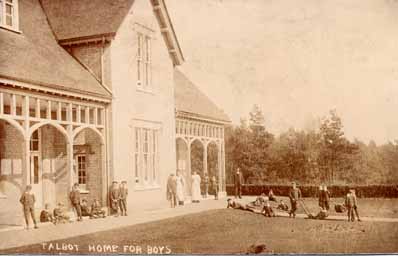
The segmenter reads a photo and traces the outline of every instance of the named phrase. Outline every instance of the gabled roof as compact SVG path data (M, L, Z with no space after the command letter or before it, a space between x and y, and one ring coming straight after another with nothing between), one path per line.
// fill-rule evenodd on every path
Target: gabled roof
M41 0L42 4L56 37L61 44L66 44L75 41L98 37L102 37L113 38L116 34L118 29L134 3L134 0ZM150 0L155 15L158 21L162 35L169 50L170 57L172 58L174 65L180 65L184 60L183 55L168 13L164 0Z
M180 70L176 69L174 73L175 87L175 103L177 114L187 115L193 118L204 119L216 121L225 123L230 121L229 117L208 98L205 94L200 91L198 87L191 82Z
M89 37L97 35L114 35L134 3L134 0L40 0L56 37L60 41Z
M74 92L101 97L110 98L111 96L94 77L57 43L47 21L47 18L38 0L25 0L19 2L19 21L21 33L12 32L4 29L0 29L0 77L21 82Z

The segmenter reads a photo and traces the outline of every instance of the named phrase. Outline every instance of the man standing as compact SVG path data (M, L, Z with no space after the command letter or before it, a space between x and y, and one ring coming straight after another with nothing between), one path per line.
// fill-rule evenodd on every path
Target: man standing
M120 192L119 190L120 198L119 200L120 204L121 216L127 216L127 200L128 192L127 183L126 181L122 181L120 187Z
M75 183L72 188L72 190L70 193L70 200L73 207L76 211L77 215L77 221L82 221L82 214L80 202L80 197L79 184L77 183Z
M297 203L301 198L301 191L300 189L296 187L296 183L294 181L292 184L292 188L291 188L289 193L289 197L291 204L291 210L289 213L289 217L293 216L294 219L296 215L295 213L297 209Z
M20 202L23 206L24 215L26 224L26 229L29 229L29 216L30 214L34 224L34 228L37 229L37 224L36 222L34 210L35 198L34 194L31 191L32 187L29 185L27 185L25 191L20 198Z
M324 205L325 200L324 197L325 195L323 190L323 186L321 185L319 186L318 197L318 204L321 209L325 209L325 203Z
M328 190L326 185L323 186L323 191L324 197L323 195L324 201L324 206L326 211L328 211L330 208L330 192Z
M218 200L218 185L219 187L218 181L216 177L217 176L212 176L211 180L211 184L212 190L214 194L215 200Z
M352 223L355 219L354 214L354 210L355 200L356 200L353 194L352 195L352 190L349 190L348 194L346 196L345 201L345 205L347 209L347 213L348 221L352 221Z
M115 217L118 217L119 215L119 205L120 193L117 181L113 181L112 184L112 186L110 194L111 208Z
M167 183L167 198L170 202L171 206L171 208L173 208L177 206L177 182L174 174L172 173L171 173L168 178Z
M204 187L204 198L207 198L209 190L209 177L207 173L205 173L203 181Z
M241 188L243 184L243 176L241 172L240 173L240 168L237 168L237 170L234 176L235 195L235 198L240 197L238 198L242 198L242 193Z
M356 215L357 218L359 222L360 220L358 212L357 207L357 200L354 189L350 189L348 194L347 195L345 200L345 204L347 208L348 221L353 221L355 220L355 216ZM356 214L354 215L354 212Z

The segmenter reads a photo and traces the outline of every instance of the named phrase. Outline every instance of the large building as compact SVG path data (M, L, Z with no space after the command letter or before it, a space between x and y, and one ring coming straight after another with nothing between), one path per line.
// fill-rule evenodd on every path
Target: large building
M73 183L79 183L83 197L90 201L97 197L105 205L109 205L108 191L112 180L126 180L129 188L129 208L133 210L166 207L166 181L169 174L181 169L187 181L186 192L188 200L190 195L191 144L200 143L203 149L203 168L200 174L208 173L207 156L208 149L212 144L217 150L217 164L210 174L218 177L221 194L225 192L224 126L229 122L229 118L177 69L184 59L164 0L0 0L0 225L21 223L22 215L19 198L26 185L31 184L37 200L36 206L39 210L47 203L53 206L60 201L69 206L68 194Z

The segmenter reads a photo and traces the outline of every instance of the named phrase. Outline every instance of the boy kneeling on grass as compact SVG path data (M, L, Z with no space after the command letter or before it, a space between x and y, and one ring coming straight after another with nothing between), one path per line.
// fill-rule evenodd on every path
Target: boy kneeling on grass
M45 222L53 222L54 224L54 219L53 215L50 210L50 207L48 203L45 204L45 209L42 210L40 214L40 222L44 223Z
M269 202L270 201L266 201L264 206L262 212L264 215L264 216L269 217L274 217L276 216Z
M287 204L282 200L280 200L280 202L278 206L277 207L278 210L287 211L289 210L289 208Z
M94 218L105 218L106 216L106 212L103 210L102 209L98 199L94 199L94 200L91 207L91 216Z
M55 207L53 211L54 219L54 224L63 223L71 222L69 217L64 208L62 203L58 203L57 206L58 207Z
M92 218L92 215L86 199L83 199L81 205L81 210L82 216L87 217L87 216L91 218Z

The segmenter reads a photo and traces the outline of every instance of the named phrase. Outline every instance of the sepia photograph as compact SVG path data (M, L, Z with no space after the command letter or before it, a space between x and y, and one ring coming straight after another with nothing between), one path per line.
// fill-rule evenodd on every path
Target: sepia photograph
M398 0L0 0L0 255L161 254L398 254Z

